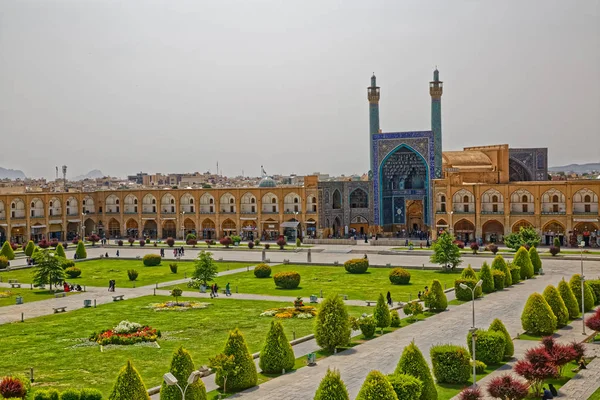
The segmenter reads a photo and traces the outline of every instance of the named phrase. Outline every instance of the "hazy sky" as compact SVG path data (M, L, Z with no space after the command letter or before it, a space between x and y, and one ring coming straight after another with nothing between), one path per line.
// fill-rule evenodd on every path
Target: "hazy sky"
M67 163L71 177L98 168L106 174L121 176L139 171L184 172L215 170L217 160L225 175L259 175L261 163L269 173L304 174L316 171L333 174L361 173L368 170L368 106L366 88L374 70L381 88L381 126L384 131L430 130L430 99L427 85L437 64L444 86L442 105L444 151L466 146L508 143L513 147L548 146L551 165L600 161L600 0L480 1L334 1L70 0L0 0L0 167L21 169L29 176L54 177L54 167Z

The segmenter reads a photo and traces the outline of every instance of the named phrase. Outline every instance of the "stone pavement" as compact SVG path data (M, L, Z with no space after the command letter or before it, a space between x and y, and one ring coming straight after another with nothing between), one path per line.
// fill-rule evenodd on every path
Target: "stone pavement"
M587 400L600 386L600 344L587 344L587 355L595 355L596 357L591 363L587 365L587 369L581 371L577 374L560 389L560 393L568 399L578 399Z

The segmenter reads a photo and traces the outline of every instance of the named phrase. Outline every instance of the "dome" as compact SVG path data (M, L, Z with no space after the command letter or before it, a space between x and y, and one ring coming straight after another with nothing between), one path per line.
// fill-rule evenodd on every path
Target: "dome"
M274 180L269 177L265 177L263 178L262 178L259 184L259 187L264 187L262 188L269 187L276 187L276 184Z

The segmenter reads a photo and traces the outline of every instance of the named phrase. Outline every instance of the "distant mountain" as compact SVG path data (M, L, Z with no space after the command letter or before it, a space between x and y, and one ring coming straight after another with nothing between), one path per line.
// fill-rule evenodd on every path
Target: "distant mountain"
M24 180L26 177L23 171L19 170L7 169L0 167L0 179L6 179L4 178L13 179L20 179Z
M95 169L91 171L84 175L80 175L73 178L71 179L74 181L78 181L88 179L92 179L101 178L105 176L100 170Z
M548 168L549 172L563 172L567 173L572 172L580 174L585 173L590 173L593 171L600 171L600 163L588 163L586 164L569 164L571 165L552 167Z

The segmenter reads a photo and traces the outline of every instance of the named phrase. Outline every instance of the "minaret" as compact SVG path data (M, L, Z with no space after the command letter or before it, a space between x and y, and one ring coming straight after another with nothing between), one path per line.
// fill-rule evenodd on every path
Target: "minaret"
M370 165L371 171L369 172L369 176L372 177L372 169L377 167L373 165L373 156L372 135L380 132L379 115L379 110L380 88L376 84L376 78L373 72L371 79L371 86L367 88L368 90L369 111L370 125L369 143L370 153Z
M441 98L443 90L443 83L439 79L439 72L436 67L433 76L433 81L430 82L431 110L431 129L434 135L435 166L435 178L442 178L442 135L441 112Z

